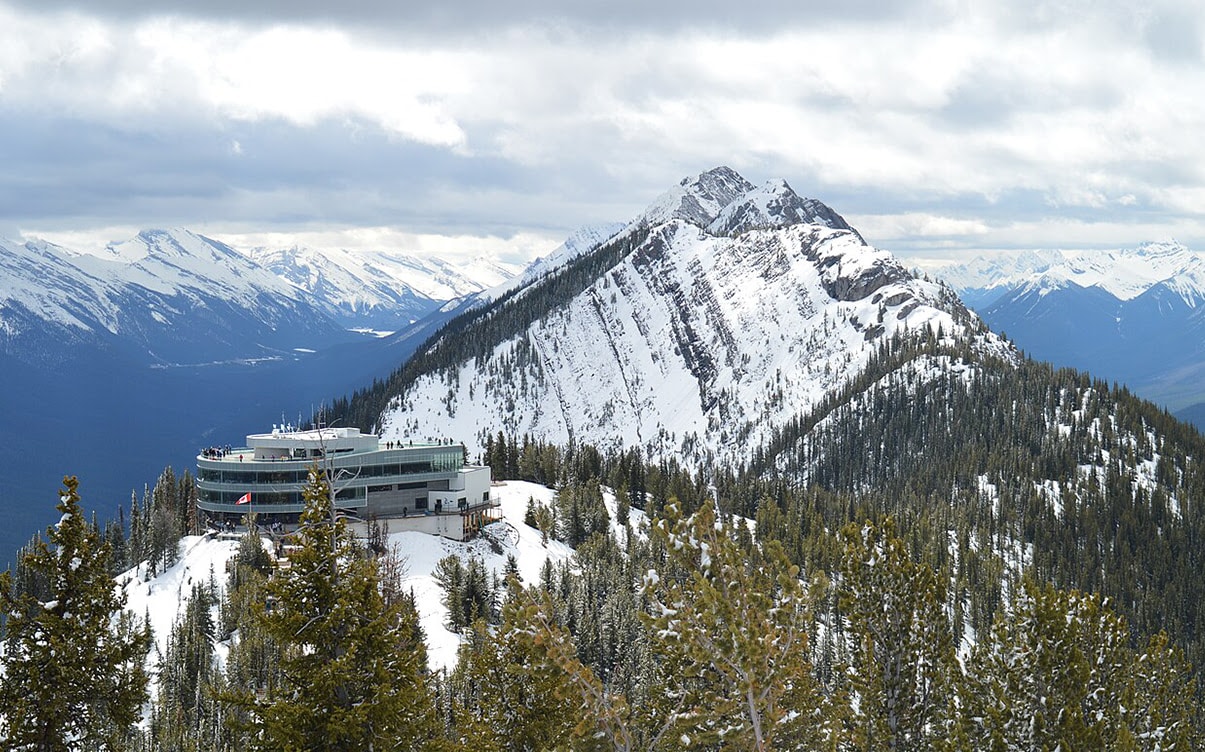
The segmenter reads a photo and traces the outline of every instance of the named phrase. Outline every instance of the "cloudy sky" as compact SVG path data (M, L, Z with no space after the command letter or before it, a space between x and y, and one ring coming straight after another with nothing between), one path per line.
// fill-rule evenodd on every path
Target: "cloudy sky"
M554 0L431 2L419 10L396 0L162 0L154 4L129 0L0 2L0 237L42 236L75 247L99 246L147 227L183 226L241 245L304 243L319 247L394 248L453 256L489 253L519 261L547 251L581 224L627 220L681 177L726 163L757 183L779 176L841 212L873 245L909 255L955 254L984 249L1119 247L1172 237L1205 251L1205 11L1200 4L1100 0L1036 3L773 0L769 2L623 0L592 4Z

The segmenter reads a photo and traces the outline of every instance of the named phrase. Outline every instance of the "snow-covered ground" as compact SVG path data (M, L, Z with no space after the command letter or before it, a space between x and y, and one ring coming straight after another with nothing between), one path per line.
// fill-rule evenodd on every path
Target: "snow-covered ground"
M494 487L491 494L501 502L502 520L487 527L481 536L471 541L460 542L416 532L393 533L387 538L407 560L407 571L401 586L414 591L421 623L427 638L429 664L432 670L450 669L455 665L460 636L445 627L449 612L442 602L443 593L433 574L440 559L454 554L466 561L475 557L483 562L487 571L503 574L508 553L515 556L523 582L529 584L538 580L540 571L547 559L558 562L569 558L574 551L568 546L551 538L546 546L541 543L541 532L522 523L529 497L546 505L551 503L555 495L554 490L535 484L517 481L508 481ZM502 553L495 552L492 542L497 544Z
M464 543L416 532L391 533L387 539L406 559L406 573L401 584L415 593L422 627L426 633L431 670L453 668L461 636L446 629L448 613L442 602L444 594L433 576L437 563L447 555L457 555L466 561L476 556L490 572L503 573L508 555L514 555L524 584L536 583L546 560L560 562L571 558L574 549L550 538L545 545L540 532L522 523L529 498L546 505L552 503L556 492L546 487L521 481L508 481L495 485L491 494L501 502L502 520L487 526L481 537ZM117 581L126 593L128 610L138 616L146 616L154 633L155 646L148 659L148 666L156 666L173 624L185 606L194 584L212 581L220 593L226 585L226 565L237 552L238 540L189 535L180 542L181 556L177 563L156 577L145 579L145 564L120 576ZM616 518L616 501L613 493L604 489L604 500L619 540L624 540ZM640 528L645 518L639 510L631 510L631 527Z

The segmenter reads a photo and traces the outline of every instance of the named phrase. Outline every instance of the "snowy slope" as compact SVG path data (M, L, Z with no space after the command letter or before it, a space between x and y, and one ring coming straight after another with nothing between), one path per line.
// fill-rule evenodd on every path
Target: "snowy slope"
M952 335L978 324L947 290L912 277L890 254L870 247L827 206L798 196L781 180L757 189L728 168L719 168L673 187L595 255L626 241L637 245L566 304L541 312L524 331L497 344L488 358L471 358L448 370L420 376L380 419L385 437L448 435L461 437L477 452L487 436L500 430L563 442L573 439L605 447L640 446L652 456L674 455L694 461L742 459L777 426L818 402L862 368L882 338L901 330L926 328ZM534 307L541 287L535 284L517 297L520 304Z
M540 532L522 523L529 497L548 505L556 493L544 486L518 481L511 481L494 486L493 495L501 501L502 520L487 527L480 538L465 543L416 532L392 533L388 539L406 559L406 572L401 587L414 591L422 625L427 637L429 666L434 670L453 667L461 637L446 628L447 610L442 603L443 593L433 575L439 560L448 555L480 559L488 570L502 574L508 554L515 556L523 583L535 583L546 560L566 561L574 551L565 544L551 540L542 544ZM213 581L220 593L226 586L225 564L237 553L238 541L190 535L181 541L181 558L172 568L149 580L141 567L119 576L118 584L127 595L126 609L139 617L148 616L156 641L147 662L152 668L165 647L172 626L182 613L194 584ZM606 492L603 497L620 541L624 537L615 522L616 506L613 494ZM644 519L641 510L630 510L631 527L639 529Z
M53 361L53 352L85 344L97 348L120 349L152 364L163 365L271 357L299 348L311 350L354 339L348 328L400 330L448 301L495 286L516 275L518 268L482 257L464 264L385 253L320 252L302 248L240 252L225 244L181 228L146 231L94 254L79 253L38 240L22 244L0 240L0 350L27 362Z
M577 258L592 251L624 229L626 225L619 223L602 224L585 226L575 231L559 246L548 254L533 261L519 274L482 292L478 296L479 302L488 302L496 299L509 292L530 284L560 268Z
M299 246L283 249L256 248L249 252L250 258L282 279L307 292L333 316L351 326L397 330L438 308L443 299L434 299L402 281L385 265L366 255L342 251L320 251ZM428 285L437 288L442 285Z
M112 280L105 274L92 274L77 265L68 250L41 240L20 244L0 239L0 330L12 337L19 333L14 315L17 310L22 310L28 315L58 325L88 331L98 328L109 331L115 330L117 325L117 311L111 300L113 292Z
M42 242L0 244L0 348L26 363L41 361L48 351L86 344L98 348L120 348L154 364L254 357L302 346L313 347L348 339L348 335L300 289L274 275L222 243L179 229L143 231L128 241L112 244L100 255L79 254Z

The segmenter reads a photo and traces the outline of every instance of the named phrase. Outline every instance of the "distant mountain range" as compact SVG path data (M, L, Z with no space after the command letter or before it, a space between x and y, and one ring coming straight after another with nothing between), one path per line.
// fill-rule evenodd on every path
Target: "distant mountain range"
M384 252L370 253L341 250L318 250L295 246L284 249L254 248L248 254L253 261L319 300L331 317L349 327L371 327L377 330L398 331L431 313L448 301L482 292L515 277L522 268L479 257L468 264L455 264L439 259Z
M985 257L958 264L926 270L951 284L994 330L1004 332L1026 353L1038 359L1091 372L1095 376L1124 384L1140 395L1164 405L1181 416L1199 421L1205 416L1205 257L1175 242L1159 242L1117 251L1054 251Z
M131 490L153 480L169 462L180 472L191 469L196 450L211 443L226 443L277 421L307 419L316 405L341 390L356 388L394 369L424 337L457 309L447 304L504 283L520 269L482 259L463 265L390 253L321 252L301 248L242 251L184 229L146 231L91 255L41 241L19 243L0 239L0 364L5 376L0 395L0 442L11 450L0 454L0 506L11 521L0 534L0 562L52 517L57 485L64 474L79 474L86 504L106 516L128 503Z

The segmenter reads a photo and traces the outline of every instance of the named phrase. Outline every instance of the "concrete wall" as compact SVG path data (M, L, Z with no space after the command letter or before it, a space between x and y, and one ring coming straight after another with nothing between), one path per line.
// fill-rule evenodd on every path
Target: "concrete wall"
M463 522L460 514L425 514L379 520L380 524L387 526L390 533L405 532L412 531L441 536L456 540L463 540ZM367 538L368 534L367 523L356 523L351 526L354 533L358 536Z

